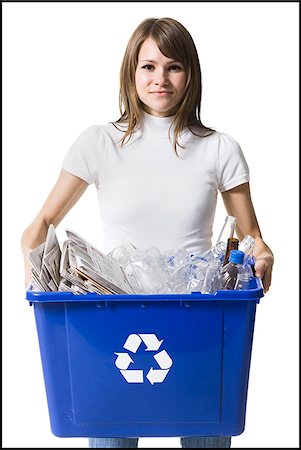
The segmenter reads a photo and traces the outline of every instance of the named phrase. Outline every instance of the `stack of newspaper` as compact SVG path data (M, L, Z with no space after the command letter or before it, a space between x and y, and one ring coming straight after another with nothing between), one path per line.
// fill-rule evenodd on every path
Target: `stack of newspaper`
M57 291L61 280L60 269L61 252L58 240L55 232L54 225L49 225L46 241L33 250L29 255L32 266L32 284L35 289L46 291Z
M113 257L104 254L75 232L68 229L66 230L67 238L64 242L61 251L55 232L54 226L50 225L48 231L47 237L45 242L31 252L29 256L32 264L32 277L34 290L50 291L67 291L76 294L85 294L89 292L94 292L100 294L130 294L135 292L122 267Z

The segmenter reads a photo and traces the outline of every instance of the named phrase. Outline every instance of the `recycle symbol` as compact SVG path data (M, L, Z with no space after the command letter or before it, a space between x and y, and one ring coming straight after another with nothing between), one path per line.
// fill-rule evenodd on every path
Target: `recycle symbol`
M130 334L127 338L123 348L135 354L143 341L146 347L145 352L157 352L162 344L163 340L159 341L155 334ZM151 384L158 383L162 383L165 379L173 363L173 362L166 350L162 350L152 356L153 357L161 369L155 369L151 367L146 375L146 377ZM115 365L128 383L143 383L143 370L139 370L129 369L130 363L135 363L128 352L119 353L118 351L113 353L118 356L115 361Z

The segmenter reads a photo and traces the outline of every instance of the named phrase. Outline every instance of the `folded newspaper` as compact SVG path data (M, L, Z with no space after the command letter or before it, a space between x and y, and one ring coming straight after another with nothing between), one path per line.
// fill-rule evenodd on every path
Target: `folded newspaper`
M59 269L61 256L61 252L55 230L53 225L49 225L46 241L33 250L29 255L29 258L32 265L32 276L33 286L43 291L57 291L61 279Z
M79 235L70 229L66 229L67 239L63 242L62 251L56 235L54 226L51 224L48 230L46 241L31 252L29 256L32 266L32 286L33 290L44 291L67 291L76 294L84 294L90 292L94 292L100 294L129 294L134 293L134 289L129 278L125 274L124 270L117 260L109 255L107 256Z

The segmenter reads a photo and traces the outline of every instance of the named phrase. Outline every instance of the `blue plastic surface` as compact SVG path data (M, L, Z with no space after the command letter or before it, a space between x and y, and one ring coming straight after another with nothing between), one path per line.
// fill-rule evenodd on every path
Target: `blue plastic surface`
M26 298L34 307L52 434L61 437L121 437L212 435L239 435L244 431L249 372L256 307L264 293L256 279L251 290L245 291L219 291L213 295L194 293L187 295L75 295L63 292L42 292L26 291Z

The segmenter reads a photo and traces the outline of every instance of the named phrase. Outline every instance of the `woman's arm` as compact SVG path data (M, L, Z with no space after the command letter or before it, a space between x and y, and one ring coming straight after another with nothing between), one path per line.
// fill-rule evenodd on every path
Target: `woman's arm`
M25 286L27 287L31 280L31 265L28 256L31 251L46 240L47 233L49 225L53 224L55 228L80 198L88 186L88 183L77 177L62 169L57 181L41 209L36 217L30 225L25 230L22 235L21 241L21 245L24 258L25 272Z
M247 234L251 235L255 240L254 257L255 255L255 275L262 278L264 292L267 292L270 286L274 257L272 251L263 240L252 202L251 197L249 183L244 183L234 188L224 192L222 194L223 201L228 214L237 218L236 232L240 241Z

